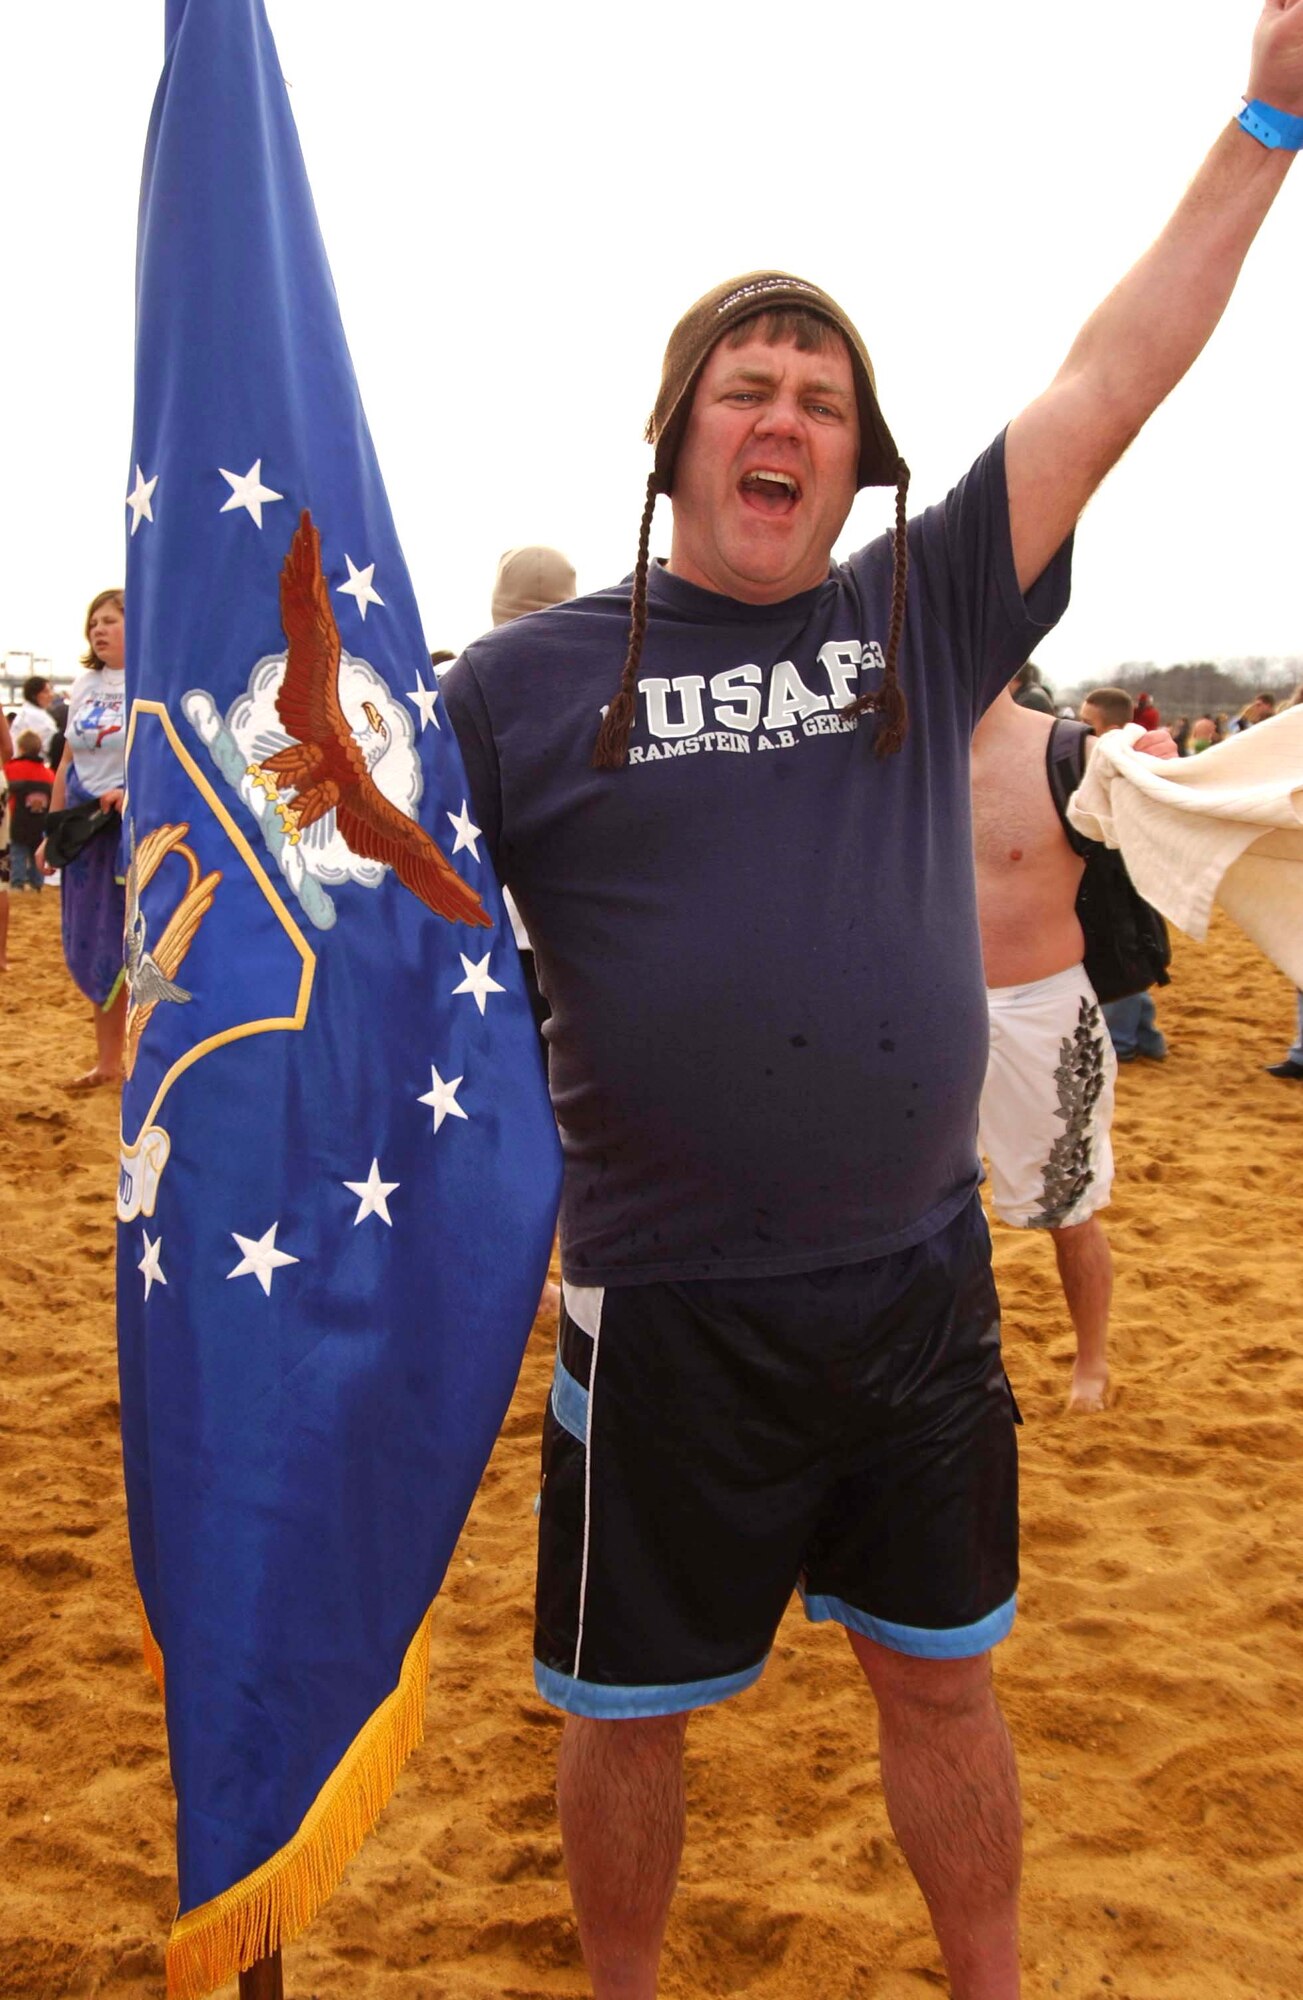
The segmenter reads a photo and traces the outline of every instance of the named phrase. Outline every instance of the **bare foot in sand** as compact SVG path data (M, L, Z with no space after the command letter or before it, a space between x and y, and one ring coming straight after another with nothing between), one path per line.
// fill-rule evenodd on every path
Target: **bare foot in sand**
M92 1069L69 1081L64 1087L70 1091L83 1092L106 1086L120 1086L123 1080L121 1071L102 1073L97 1067Z
M1094 1371L1074 1366L1068 1406L1069 1414L1085 1414L1101 1412L1108 1407L1109 1393L1109 1381L1107 1369Z

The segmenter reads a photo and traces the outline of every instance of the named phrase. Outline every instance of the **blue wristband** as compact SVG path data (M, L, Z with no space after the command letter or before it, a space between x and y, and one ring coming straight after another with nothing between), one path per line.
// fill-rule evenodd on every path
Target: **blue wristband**
M1253 100L1246 103L1236 120L1248 134L1265 148L1295 151L1303 149L1303 117L1292 116L1260 100Z

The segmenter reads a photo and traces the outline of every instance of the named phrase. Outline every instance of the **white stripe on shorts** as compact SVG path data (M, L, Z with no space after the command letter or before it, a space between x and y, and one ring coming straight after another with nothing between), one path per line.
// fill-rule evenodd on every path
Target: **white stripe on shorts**
M589 1557L591 1498L592 1430L604 1288L575 1287L563 1282L563 1298L567 1314L575 1325L590 1336L593 1342L593 1353L589 1377L585 1447L584 1521L576 1639L572 1673L575 1680L580 1678L580 1659L583 1639Z

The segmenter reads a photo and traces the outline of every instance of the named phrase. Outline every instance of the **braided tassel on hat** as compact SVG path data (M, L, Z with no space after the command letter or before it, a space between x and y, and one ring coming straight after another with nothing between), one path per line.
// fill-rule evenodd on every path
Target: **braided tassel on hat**
M596 769L618 769L626 764L629 737L636 711L637 681L647 622L647 585L651 524L658 492L657 478L654 470L648 479L631 599L629 643L619 689L604 713L591 761Z
M892 602L883 684L878 691L862 695L840 712L847 719L875 711L881 718L874 745L877 757L885 757L900 751L908 731L908 708L898 677L898 657L905 616L909 563L907 532L907 499L910 477L909 467L901 459L897 469Z
M910 472L902 459L898 464L893 562L892 604L883 683L878 691L863 695L840 712L848 719L872 712L881 716L874 753L881 758L900 751L908 730L907 702L898 677L898 657L905 616L909 563L907 532L907 500ZM655 473L649 476L631 597L630 638L619 689L604 713L591 761L594 768L615 770L625 766L629 739L636 710L637 682L647 622L647 586L650 532L658 489Z

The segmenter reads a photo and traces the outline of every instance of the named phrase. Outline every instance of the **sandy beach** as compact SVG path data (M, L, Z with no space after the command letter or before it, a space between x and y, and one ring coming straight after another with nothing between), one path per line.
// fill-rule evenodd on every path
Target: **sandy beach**
M1173 984L1158 1000L1171 1058L1121 1071L1116 1137L1119 1173L1108 1223L1117 1262L1113 1408L1094 1418L1064 1414L1070 1344L1048 1240L995 1229L1008 1367L1023 1413L1024 1577L1016 1633L998 1654L998 1681L1020 1754L1027 1810L1025 1949L1028 2000L1296 2000L1303 1989L1303 1542L1303 1334L1296 1234L1303 1173L1303 1087L1264 1076L1293 1037L1292 989L1223 921L1205 948L1177 938ZM113 1324L115 1104L110 1093L74 1097L60 1086L91 1060L89 1011L62 971L57 893L12 897L9 973L0 982L8 1056L1 1122L5 1191L0 1573L5 1739L0 1877L0 1996L158 2000L175 1891L162 1706L141 1660L120 1478ZM542 2000L588 1992L565 1888L551 1792L558 1719L534 1694L529 1663L537 1444L554 1328L538 1325L510 1414L435 1613L426 1738L340 1891L284 1959L291 2000ZM736 1994L759 2000L922 2000L947 1990L920 1900L889 1832L879 1790L870 1703L843 1639L793 1611L759 1686L690 1730L688 1851L666 1950L663 1992L673 2000Z

